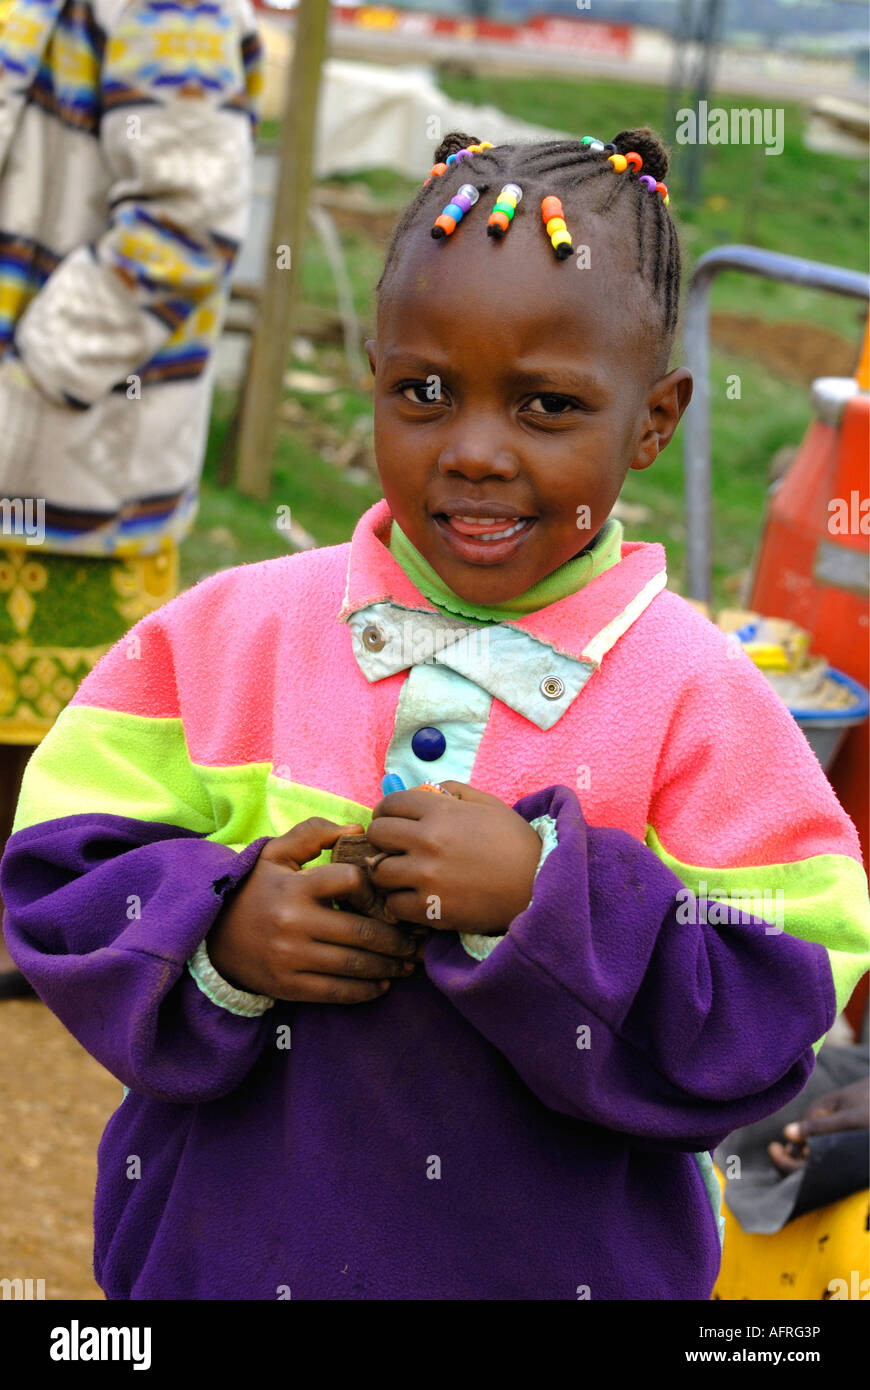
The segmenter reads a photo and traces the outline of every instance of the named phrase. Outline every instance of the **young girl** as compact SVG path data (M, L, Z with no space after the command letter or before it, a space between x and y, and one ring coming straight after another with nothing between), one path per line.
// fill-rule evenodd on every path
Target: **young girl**
M708 1152L731 1131L782 1107L808 1080L817 1047L866 965L867 894L857 836L796 724L752 663L667 585L662 546L626 542L610 513L629 468L646 469L670 440L692 391L686 368L667 371L679 300L680 249L665 197L666 152L649 130L599 140L493 147L453 134L396 229L379 286L377 337L366 344L375 378L375 447L385 498L362 517L350 543L220 572L141 620L86 678L29 764L1 874L10 946L22 971L83 1045L129 1088L101 1141L96 1204L95 1276L110 1299L708 1299L720 1263L718 1192ZM399 923L371 917L372 890L361 868L327 861L340 833L366 828L377 852L371 876Z

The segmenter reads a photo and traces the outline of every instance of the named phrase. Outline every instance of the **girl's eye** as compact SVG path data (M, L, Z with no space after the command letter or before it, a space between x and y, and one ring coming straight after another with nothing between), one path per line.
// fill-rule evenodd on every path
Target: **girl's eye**
M532 413L552 415L563 414L575 407L575 402L567 397L550 393L545 393L534 398L529 403L530 407L537 402L541 402L543 408L533 410Z
M424 381L400 383L399 390L404 398L415 403L423 405L443 402L443 395L440 381L437 377L433 376Z

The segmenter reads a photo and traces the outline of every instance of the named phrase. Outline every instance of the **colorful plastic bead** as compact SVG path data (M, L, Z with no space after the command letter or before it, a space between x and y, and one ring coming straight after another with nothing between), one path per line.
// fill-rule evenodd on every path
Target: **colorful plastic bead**
M649 192L652 193L656 192L656 181L651 175L641 174L638 181L645 184Z
M431 234L436 239L452 234L457 224L455 219L451 216L443 213L436 218Z
M453 195L452 203L459 207L464 215L475 205L479 198L479 190L471 184L466 184L461 186L457 193ZM443 211L447 212L447 208Z
M561 201L553 195L548 195L542 200L541 207L542 217L556 255L559 260L565 259L572 254L573 249L570 235L567 230ZM550 224L558 224L552 228Z
M627 161L624 155L617 153L609 156L609 162L611 162L616 172L623 172L627 167Z
M487 229L487 234L497 238L504 234L509 228L511 219L503 212L498 211L493 211L488 218Z
M464 183L436 219L431 231L432 238L438 239L448 236L455 230L457 224L462 218L479 199L479 190L473 185Z
M626 153L624 156L627 164L632 166L638 174L643 164L642 157L636 152L632 151Z
M446 172L448 165L441 161L433 166L428 177L424 181L424 186L428 184L434 176L441 177Z
M656 191L660 193L666 206L669 204L669 197L667 187L663 182L660 181L655 184Z
M596 152L604 152L605 146L602 141L594 140L590 142L589 148Z
M507 184L501 190L490 214L487 225L487 234L494 237L499 238L507 231L514 216L518 205L523 196L521 187L517 184Z

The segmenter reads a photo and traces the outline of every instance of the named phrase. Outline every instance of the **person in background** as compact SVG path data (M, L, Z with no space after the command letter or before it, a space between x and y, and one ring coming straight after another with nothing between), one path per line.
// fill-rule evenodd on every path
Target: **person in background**
M178 585L177 547L195 520L212 391L212 355L227 298L228 277L247 225L261 69L260 44L249 0L215 0L207 6L175 0L0 0L0 853L8 837L25 764L89 670L133 623L175 595ZM0 942L0 997L30 991Z

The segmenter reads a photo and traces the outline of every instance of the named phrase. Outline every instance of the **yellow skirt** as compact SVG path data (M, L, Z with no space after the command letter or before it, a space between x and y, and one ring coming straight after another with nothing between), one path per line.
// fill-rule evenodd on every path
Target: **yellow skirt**
M723 1201L725 1228L722 1267L711 1298L730 1301L746 1300L811 1301L870 1297L870 1242L867 1227L870 1204L870 1190L865 1190L793 1219L779 1232L772 1234L745 1233ZM724 1194L725 1177L716 1167L716 1174Z
M44 737L87 673L136 621L178 593L178 546L169 540L156 554L107 557L53 554L23 545L0 547L0 744L37 745Z

